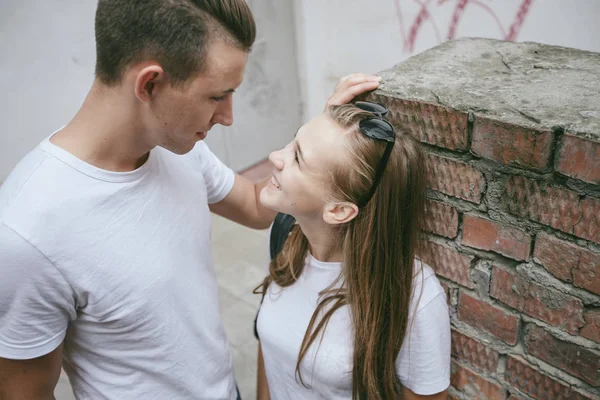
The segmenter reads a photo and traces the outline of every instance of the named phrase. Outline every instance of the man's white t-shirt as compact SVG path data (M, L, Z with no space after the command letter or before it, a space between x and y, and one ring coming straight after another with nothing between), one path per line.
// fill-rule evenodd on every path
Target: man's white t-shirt
M302 377L308 388L302 385L296 375L296 366L302 341L318 302L320 292L325 289L337 278L341 271L341 263L320 262L308 254L303 273L293 285L283 288L274 283L269 285L258 315L257 326L271 398L279 400L293 399L298 400L311 399L344 400L352 398L352 359L353 355L352 322L348 306L340 308L332 315L321 341L321 335L310 347L301 364ZM431 267L417 261L414 282L415 289L410 308L407 333L396 362L397 376L402 384L417 394L426 395L438 393L447 389L450 384L450 325L445 293Z
M12 359L31 359L51 352L64 341L63 363L77 399L236 399L236 392L230 350L219 314L216 278L210 246L211 219L208 204L222 200L233 187L234 173L222 164L202 141L191 152L181 157L159 147L152 150L146 163L137 170L121 173L105 171L83 162L46 139L22 160L0 189L0 357Z

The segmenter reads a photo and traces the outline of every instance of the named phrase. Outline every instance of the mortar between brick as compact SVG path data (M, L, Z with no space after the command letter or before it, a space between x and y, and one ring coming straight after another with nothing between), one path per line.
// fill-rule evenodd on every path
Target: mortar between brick
M555 126L557 127L552 127L553 141L552 143L550 159L552 168L556 171L556 173L562 176L566 176L559 173L558 171L559 153L560 147L563 141L564 129L562 126Z
M593 388L591 386L565 373L561 370L549 364L544 361L532 356L526 354L522 354L521 357L531 364L538 368L542 372L550 377L568 387L575 386L573 387L583 388L587 390L591 390Z
M523 270L526 275L535 282L542 286L552 288L558 291L581 299L585 306L600 306L600 296L592 293L584 289L573 286L572 284L566 283L557 278L550 273L541 265L536 262L532 258L530 262L523 264L529 266Z

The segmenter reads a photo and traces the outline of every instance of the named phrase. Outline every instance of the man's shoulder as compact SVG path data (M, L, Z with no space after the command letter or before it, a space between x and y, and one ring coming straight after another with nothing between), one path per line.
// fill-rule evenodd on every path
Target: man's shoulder
M0 222L4 216L12 207L17 207L23 204L19 200L21 194L26 191L32 179L39 173L47 159L47 155L37 147L22 158L9 175L4 183L0 184Z
M37 253L37 249L20 234L11 227L0 220L0 253L2 256L3 262L2 266L6 267L8 263L18 260L22 261L29 259L32 254Z
M18 231L21 224L30 221L39 221L48 220L43 216L60 216L58 210L68 212L71 195L83 195L82 190L78 188L74 178L78 173L74 170L39 147L37 147L25 156L17 165L0 188L0 222L4 223Z

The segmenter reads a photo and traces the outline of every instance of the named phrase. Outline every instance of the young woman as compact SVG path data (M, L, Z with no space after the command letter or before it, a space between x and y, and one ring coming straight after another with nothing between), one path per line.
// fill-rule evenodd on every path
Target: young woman
M260 194L261 204L296 218L296 222L279 255L270 263L268 275L258 291L265 294L256 322L259 339L259 399L292 400L313 399L445 399L450 376L450 326L445 294L431 268L418 260L418 245L423 216L425 181L424 156L417 142L399 127L395 131L384 117L387 111L383 106L367 102L331 107L299 129L293 141L283 149L269 155L275 170L271 182Z

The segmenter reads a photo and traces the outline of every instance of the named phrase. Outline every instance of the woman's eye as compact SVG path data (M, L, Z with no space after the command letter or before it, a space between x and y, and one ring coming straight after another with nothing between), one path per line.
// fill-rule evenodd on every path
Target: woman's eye
M217 101L221 101L225 100L225 96L220 96L218 97L212 97L213 100Z
M296 163L299 163L298 153L296 149L294 152L294 156Z

